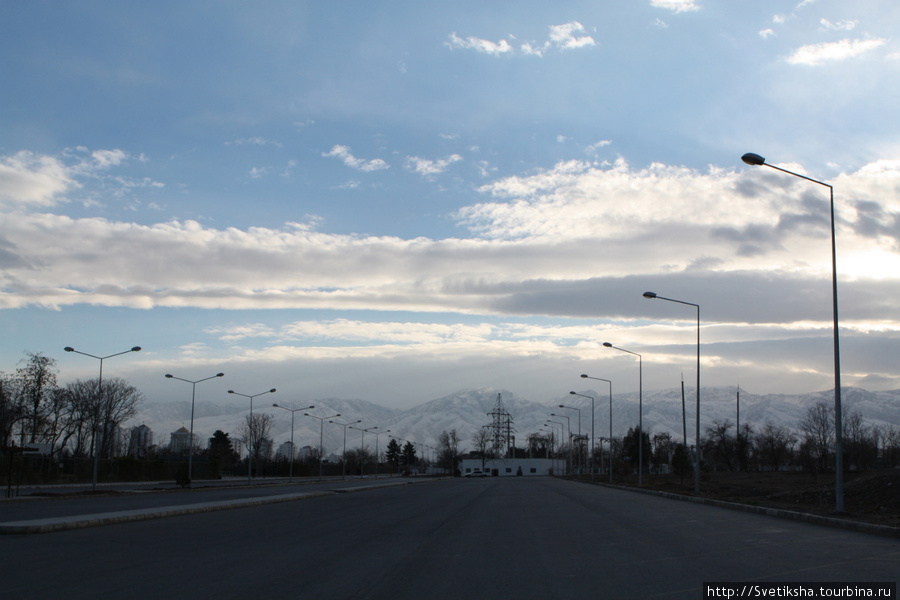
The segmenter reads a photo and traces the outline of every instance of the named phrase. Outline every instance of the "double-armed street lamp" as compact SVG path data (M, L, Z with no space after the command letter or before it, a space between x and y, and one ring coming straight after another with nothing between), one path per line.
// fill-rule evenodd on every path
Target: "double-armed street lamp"
M379 436L383 434L387 434L392 430L388 429L388 430L373 432L376 437L375 462L375 474L376 480L378 475L379 457ZM378 429L376 427L372 429ZM426 448L430 447L426 445Z
M356 423L361 423L361 420L358 420L347 423L343 423L336 421L330 421L328 423L337 424L343 427L343 443L342 466L342 479L346 479L346 435L347 427L352 425Z
M248 432L250 438L248 448L248 483L252 482L252 458L254 447L254 436L256 427L253 421L253 398L266 394L276 392L275 388L270 389L256 394L250 395L237 392L233 390L228 390L227 393L244 397L250 399L250 419L248 425Z
M92 491L96 491L98 476L99 455L100 451L97 438L101 433L98 429L100 426L99 422L100 412L100 405L102 401L102 386L103 360L132 352L139 352L142 348L139 346L135 346L128 350L104 356L98 356L77 350L72 347L66 346L63 351L84 355L99 360L100 364L97 391L97 400L95 404L95 429L92 443L94 455L94 459L92 479ZM105 430L101 434L106 435ZM104 423L104 430L106 427L106 423Z
M193 447L193 432L194 416L195 396L196 384L205 381L218 378L223 377L225 373L217 373L216 375L197 380L189 380L178 377L171 374L165 374L166 378L182 381L192 385L191 415L190 426L190 435L188 445L188 469L187 484L189 488L193 477L192 467Z
M291 452L289 470L289 482L292 482L293 478L292 476L295 450L294 443L294 415L297 411L312 409L316 407L313 404L307 407L299 408L288 408L275 403L271 406L289 411L291 414L291 428L290 451Z
M593 397L571 391L570 390L569 394L590 399L591 401L591 436L589 454L589 466L591 478L592 480L594 476L593 452L594 442L594 425L595 405L595 401ZM580 408L570 407L560 404L559 408L570 408L578 411L579 415L579 439L581 435Z
M837 280L836 247L834 197L834 190L832 185L786 169L767 163L764 157L754 153L745 153L741 158L744 163L753 166L767 166L778 171L797 177L828 188L830 195L832 284L833 341L835 412L835 509L838 514L844 512L842 430L841 374L840 359L839 335L838 291Z
M319 417L305 412L304 415L318 420L320 421L320 433L319 456L319 480L322 481L322 464L324 452L323 441L323 429L325 420L326 421L342 415L339 413L325 417Z
M695 436L696 442L694 472L695 494L699 494L700 490L700 368L701 364L700 359L701 348L700 339L700 306L697 304L680 300L660 296L654 292L643 292L643 297L649 299L658 299L695 307L697 312L697 349L696 382L696 431Z
M638 485L642 487L643 461L643 436L644 434L642 424L642 358L641 354L616 346L608 342L604 342L603 345L638 357L639 361L639 427L638 446L639 462Z
M579 377L583 378L607 382L609 385L609 436L610 450L609 473L609 480L611 484L613 480L612 457L612 383L610 380L601 378L593 377L582 373ZM602 439L601 441L601 462L602 460ZM602 470L602 463L601 468Z

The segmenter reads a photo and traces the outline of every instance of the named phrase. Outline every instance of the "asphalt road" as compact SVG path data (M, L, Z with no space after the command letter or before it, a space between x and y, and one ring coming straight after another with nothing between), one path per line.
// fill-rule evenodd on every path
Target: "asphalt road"
M14 598L184 598L417 599L537 599L702 598L704 581L896 581L900 568L900 540L666 499L647 495L543 477L446 480L305 499L300 501L45 534L0 536L0 596Z

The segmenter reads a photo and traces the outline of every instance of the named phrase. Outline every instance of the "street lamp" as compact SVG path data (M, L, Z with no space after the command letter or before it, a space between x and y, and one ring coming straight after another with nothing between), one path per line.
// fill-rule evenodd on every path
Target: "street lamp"
M192 467L193 445L193 429L194 417L195 395L196 384L205 381L225 376L223 372L200 380L193 381L181 378L168 373L164 377L185 382L192 384L191 418L189 445L188 446L189 459L187 484L189 488L193 477Z
M640 488L642 485L643 461L643 439L642 416L642 358L641 354L618 347L608 342L603 342L604 346L628 353L637 356L639 360L639 438L638 442L639 456L639 479L638 483Z
M389 429L384 431L374 432L376 436L375 464L375 478L377 479L378 474L379 452L379 436L382 434L388 434L391 430ZM428 448L427 444L425 448ZM372 429L378 429L377 428Z
M329 423L337 424L343 427L343 433L344 431L343 440L342 468L342 479L346 479L346 433L347 427L355 423L361 423L361 419L353 422L347 423L342 423L335 421L329 421Z
M762 156L752 153L746 153L741 157L743 162L752 166L767 166L774 169L823 186L829 188L830 196L832 279L833 337L835 401L835 468L836 474L835 487L836 513L844 513L842 437L841 369L840 364L838 299L834 197L833 185L766 163Z
M250 395L236 392L233 390L228 390L227 393L245 397L250 399L250 419L248 423L248 432L250 437L248 451L248 483L252 483L252 468L253 440L255 431L255 427L253 421L253 398L269 393L275 393L277 389L273 388L253 395Z
M576 410L578 413L578 439L582 438L581 437L581 412L579 408L566 406L560 403L559 408L563 408L571 410ZM583 467L581 454L579 451L578 464L578 470L580 476L582 473Z
M320 420L320 434L319 457L319 480L322 481L322 461L324 452L323 443L323 430L324 422L335 417L341 416L341 414L339 413L326 417L319 417L308 413L304 413L304 415L312 418Z
M574 450L573 436L571 428L571 421L569 415L563 415L555 413L550 413L550 416L554 416L558 418L565 418L567 424L568 430L568 434L567 438L569 443L569 453L570 462L572 462L572 471L574 472L575 468L574 461L574 455L573 448Z
M306 407L293 409L278 405L276 402L271 406L289 411L291 414L291 429L290 452L291 452L289 470L289 482L292 482L292 475L295 451L294 444L294 413L303 410L312 409L316 407L313 405Z
M581 374L581 378L597 380L607 382L609 385L609 434L610 450L609 473L609 480L611 484L613 480L612 457L612 383L610 380L589 376L585 374ZM601 462L602 460L602 440L601 442ZM602 463L601 468L602 470Z
M696 382L696 431L695 435L696 441L694 472L695 494L700 494L700 370L701 362L700 355L701 351L700 336L700 306L693 303L675 299L660 296L653 292L643 292L643 298L654 299L659 299L690 306L696 307L697 311L697 349Z
M84 355L93 358L98 359L100 363L97 393L97 400L95 406L95 430L92 443L94 454L94 461L92 479L92 491L96 491L96 487L98 478L99 450L97 443L99 420L100 404L102 400L102 383L103 361L109 358L133 352L137 352L141 351L141 346L135 346L128 350L101 357L86 353L67 346L63 351ZM104 422L104 430L108 424Z
M560 431L561 431L559 439L562 440L565 436L565 423L560 422L551 420L546 420L545 425L560 426ZM565 474L568 474L568 457L565 457ZM557 447L557 456L560 452L560 442L558 442ZM554 428L554 434L555 432L555 426Z
M593 456L594 434L594 424L595 402L593 397L577 393L571 390L569 394L591 399L591 439L589 455L589 465L591 473L591 479L593 479ZM579 439L581 436L581 432L580 409L574 407L570 407L560 404L559 408L568 408L579 411Z

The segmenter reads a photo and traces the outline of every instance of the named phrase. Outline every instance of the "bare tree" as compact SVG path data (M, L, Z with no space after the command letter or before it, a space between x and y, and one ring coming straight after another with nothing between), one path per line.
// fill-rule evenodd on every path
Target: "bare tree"
M811 457L815 462L818 470L826 470L829 454L833 448L835 435L833 410L824 403L820 402L807 409L807 415L799 422L799 428L804 434L804 444Z
M490 452L490 448L492 447L492 435L489 427L482 427L475 431L472 438L472 442L474 447L474 452L480 456L482 461L482 470L484 470L486 460Z
M274 421L273 417L266 413L254 413L245 417L244 421L238 428L238 436L248 448L248 450L253 458L252 463L258 468L269 446L265 442L270 436Z
M438 446L439 448L437 461L439 466L444 469L452 475L455 475L458 452L459 439L455 428L448 431L442 431L438 439Z
M96 413L99 419L95 422L95 428L103 432L100 448L100 456L107 457L114 455L115 446L118 441L116 433L123 423L137 414L138 407L143 400L143 394L124 380L120 378L108 378L103 381L99 403Z
M42 436L45 422L48 399L57 386L57 378L56 361L39 353L32 353L28 352L16 370L15 382L16 386L17 403L21 408L21 414L24 421L21 431L21 444L38 442Z
M754 438L759 459L764 466L772 470L776 470L789 461L797 440L796 436L787 428L767 421L760 432Z

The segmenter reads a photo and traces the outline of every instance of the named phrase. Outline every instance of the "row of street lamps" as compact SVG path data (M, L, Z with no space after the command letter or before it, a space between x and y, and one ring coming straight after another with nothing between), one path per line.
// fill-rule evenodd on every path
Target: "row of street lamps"
M843 449L841 381L836 250L834 198L834 190L832 185L789 170L766 163L765 158L755 153L746 153L741 157L743 162L752 166L767 166L779 171L829 188L830 198L832 285L834 388L835 450L835 511L840 514L844 512L843 471ZM694 464L694 480L695 494L700 492L700 374L701 370L700 305L695 303L661 296L654 292L643 293L644 298L664 300L695 307L697 312L696 417ZM642 485L643 461L642 392L642 357L639 353L615 346L606 341L603 346L613 348L637 356L639 361L639 476L639 486ZM582 374L582 378L596 379L609 382L610 388L610 436L611 438L612 383L608 380L592 377ZM593 445L593 397L592 402L592 447ZM574 392L569 392L574 395L581 395ZM613 471L610 467L610 478Z

